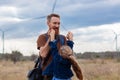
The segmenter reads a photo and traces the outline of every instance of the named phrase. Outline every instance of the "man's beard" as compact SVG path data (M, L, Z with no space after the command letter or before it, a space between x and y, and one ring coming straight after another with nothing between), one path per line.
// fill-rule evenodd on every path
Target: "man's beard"
M58 35L59 33L59 28L54 28L55 32L55 35Z

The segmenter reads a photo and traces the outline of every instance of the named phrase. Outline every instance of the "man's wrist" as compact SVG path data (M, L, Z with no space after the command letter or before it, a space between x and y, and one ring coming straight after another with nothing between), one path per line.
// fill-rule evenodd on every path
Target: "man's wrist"
M53 43L57 41L55 39L51 41L53 42Z
M73 38L70 38L72 39L68 39L71 41L73 41Z
M55 37L53 36L49 37L51 38L51 41L55 40Z

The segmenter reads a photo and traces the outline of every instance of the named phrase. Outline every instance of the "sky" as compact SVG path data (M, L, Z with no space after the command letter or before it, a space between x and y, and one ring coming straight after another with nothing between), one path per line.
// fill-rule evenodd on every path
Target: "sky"
M39 35L46 32L48 28L46 24L46 16L51 13L53 12L59 14L61 17L60 33L64 35L66 35L68 31L69 31L73 32L74 38L74 46L73 50L77 53L92 52L114 51L116 50L116 41L117 43L117 48L120 49L120 0L6 0L0 0L0 53L2 53L3 46L2 35L4 31L4 45L5 53L11 53L11 51L16 50L20 51L24 55L38 54L39 51L37 50L36 45L36 41ZM56 5L55 2L55 1L56 1ZM117 40L116 38L117 35Z

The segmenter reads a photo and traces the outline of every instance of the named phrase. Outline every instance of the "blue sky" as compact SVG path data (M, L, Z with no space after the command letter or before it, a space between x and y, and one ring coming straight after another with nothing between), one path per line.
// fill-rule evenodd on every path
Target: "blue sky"
M94 52L105 51L114 51L115 49L115 36L114 31L119 36L120 32L120 5L120 0L57 0L54 12L60 14L61 18L61 34L62 34L66 35L68 31L72 31L74 35L74 39L75 43L74 47L74 51L77 52L96 51ZM47 30L46 19L47 18L43 18L37 19L39 17L46 16L51 13L52 13L52 10L55 0L1 0L0 3L0 29L5 32L5 52L10 52L13 50L17 50L21 51L24 55L28 55L34 53L38 54L38 50L36 48L36 41L39 34L43 33ZM2 38L0 38L0 52L2 52ZM120 50L120 37L118 36L118 47ZM0 33L1 37L3 33Z

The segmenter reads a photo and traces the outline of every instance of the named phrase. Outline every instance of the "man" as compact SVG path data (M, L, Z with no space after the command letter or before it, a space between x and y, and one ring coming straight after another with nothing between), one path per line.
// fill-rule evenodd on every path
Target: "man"
M55 39L57 39L58 40L57 47L59 49L61 45L60 40L61 42L61 38L59 37L60 33L59 31L60 25L60 16L57 14L51 14L47 16L47 21L48 29L47 33L42 34L38 37L37 44L37 49L41 50L39 51L39 55L42 59L42 63L41 68L42 66L43 73L42 73L44 77L44 80L52 80L52 76L53 74L52 69L53 71L52 67L53 69L52 63L53 65L52 60L52 56L50 54L51 51L50 50L49 44L50 40L50 33L52 29L55 31ZM66 37L62 35L62 36L64 40L64 44L66 44Z
M51 14L47 16L47 21L48 29L47 33L42 34L38 37L37 44L37 49L41 50L39 51L39 55L42 60L42 64L41 67L43 72L42 73L43 77L44 75L44 79L42 80L52 80L53 74L53 65L55 65L52 60L54 59L52 57L54 56L51 56L51 52L52 52L50 48L49 43L51 40L51 33L55 32L55 37L54 35L56 42L57 40L57 47L59 52L61 46L63 45L67 45L67 41L72 41L73 39L73 34L70 32L69 31L66 37L62 35L60 35L60 30L59 32L60 24L60 16L57 14ZM75 57L69 56L71 58L69 58L71 62L73 65L72 64L73 69L78 75L77 74L78 79L83 80L82 77L83 79L82 75L81 70L77 64L76 66L76 62L74 58ZM61 43L62 39L64 42L64 44ZM78 72L75 71L77 71L78 69ZM79 74L80 72L80 76Z

